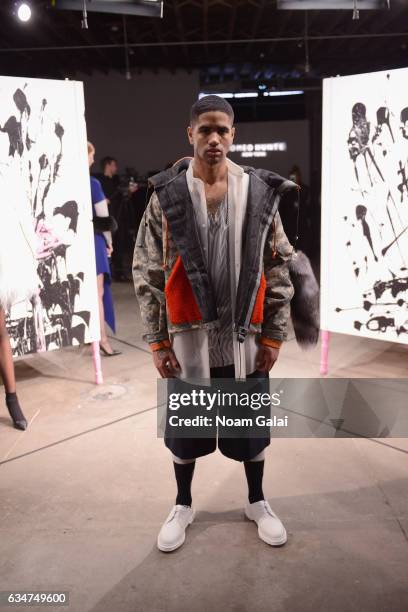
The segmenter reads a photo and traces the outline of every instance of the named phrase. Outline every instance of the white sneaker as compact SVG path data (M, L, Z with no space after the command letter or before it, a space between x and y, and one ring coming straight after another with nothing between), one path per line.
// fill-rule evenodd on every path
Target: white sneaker
M268 544L274 546L279 546L285 544L287 540L287 533L282 523L275 513L272 510L268 502L264 500L249 504L246 505L245 512L247 518L257 523L258 527L258 534L261 539Z
M187 526L193 522L194 516L194 511L191 507L182 505L175 505L172 509L166 520L162 526L158 536L157 545L159 549L164 552L170 552L175 550L183 544L185 540L185 531Z

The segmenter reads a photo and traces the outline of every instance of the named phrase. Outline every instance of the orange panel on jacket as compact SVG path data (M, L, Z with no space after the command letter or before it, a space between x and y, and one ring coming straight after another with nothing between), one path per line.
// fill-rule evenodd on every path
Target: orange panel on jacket
M264 302L266 287L266 280L263 272L262 274L260 284L251 318L251 324L261 324L263 321L263 314Z
M172 324L180 324L202 320L202 316L199 309L189 280L180 256L179 255L171 273L165 287L165 292L167 307L169 318Z

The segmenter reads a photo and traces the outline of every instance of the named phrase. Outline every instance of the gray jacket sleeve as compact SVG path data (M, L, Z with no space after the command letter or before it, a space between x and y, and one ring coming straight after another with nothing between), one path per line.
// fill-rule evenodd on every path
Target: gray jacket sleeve
M159 342L168 338L165 297L164 291L165 283L165 275L163 267L163 246L162 213L157 195L153 192L140 224L134 251L133 264L133 278L136 295L139 303L142 322L144 331L143 338L147 343Z
M294 291L289 272L289 262L292 256L293 248L285 234L279 213L277 213L266 238L264 253L264 273L266 281L266 289L264 303L264 313L261 335L266 338L283 341L287 336L287 325L290 314L290 304Z

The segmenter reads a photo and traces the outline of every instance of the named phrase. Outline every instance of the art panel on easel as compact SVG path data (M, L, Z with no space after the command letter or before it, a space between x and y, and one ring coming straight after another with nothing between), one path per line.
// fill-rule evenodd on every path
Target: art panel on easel
M95 263L89 176L87 156L83 87L79 82L0 77L0 297L8 304L7 323L14 356L99 340L99 331ZM11 286L17 277L21 280L22 295L10 297ZM35 294L28 293L30 270L34 270Z
M323 92L322 233L321 284L321 327L325 330L408 344L408 69L394 70L325 80Z

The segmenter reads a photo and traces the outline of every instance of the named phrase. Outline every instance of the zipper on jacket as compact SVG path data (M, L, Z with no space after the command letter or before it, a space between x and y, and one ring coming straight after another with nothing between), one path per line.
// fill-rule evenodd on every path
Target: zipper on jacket
M274 238L273 241L273 245L272 258L275 259L276 259L277 254L276 241L277 243L276 236L276 224L275 219L274 217L272 222Z

